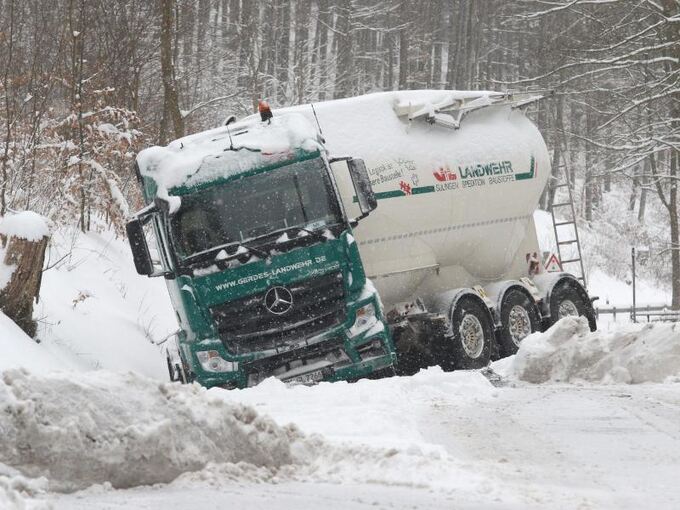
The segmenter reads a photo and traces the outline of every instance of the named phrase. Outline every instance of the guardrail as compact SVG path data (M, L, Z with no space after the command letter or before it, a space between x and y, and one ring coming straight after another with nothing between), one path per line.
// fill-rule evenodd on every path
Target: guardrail
M680 322L680 310L675 310L669 305L645 305L647 306L629 307L619 307L595 308L596 316L611 314L615 321L618 313L620 315L625 314L633 321L633 311L637 322L646 319L646 322L655 322L659 321L670 322Z

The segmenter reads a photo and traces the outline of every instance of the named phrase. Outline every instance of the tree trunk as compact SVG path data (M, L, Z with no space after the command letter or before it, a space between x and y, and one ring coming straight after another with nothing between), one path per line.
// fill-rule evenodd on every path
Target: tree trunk
M629 201L629 211L631 212L635 211L637 198L637 190L639 186L641 170L637 167L633 172L633 176L631 180L631 191Z
M184 134L184 121L180 109L175 77L172 48L173 36L173 21L175 5L175 0L162 0L162 18L160 47L161 59L161 71L164 94L164 111L163 115L166 128L161 131L159 138L159 143L167 143L169 137L167 127L172 124L174 138L181 138Z
M353 5L351 0L344 0L338 8L337 28L336 32L337 44L337 66L335 80L335 89L334 98L342 98L352 96L354 89L353 51L352 28Z
M9 282L0 292L0 309L22 329L28 335L32 337L36 334L36 325L32 318L33 310L33 301L38 299L41 284L42 270L46 248L49 238L44 237L37 241L31 241L16 237L5 238L0 235L0 242L6 249L3 262L5 266L15 267Z
M7 207L7 190L9 178L8 164L9 158L10 143L12 139L12 94L10 88L11 83L10 72L13 67L14 30L15 26L14 5L14 0L11 0L9 7L9 28L8 33L2 34L8 39L7 48L7 57L5 63L3 82L5 110L5 126L6 130L3 151L1 167L2 181L0 185L0 215L5 215Z
M678 216L678 177L680 177L680 152L675 146L670 149L669 160L670 188L667 208L670 216L670 230L672 277L672 305L674 309L680 309L680 228ZM664 41L676 43L666 52L675 62L666 61L665 66L669 76L680 71L680 46L677 42L677 29L673 23L667 23L662 33ZM672 121L669 127L671 132L677 132L680 127L680 94L677 90L671 94L671 116ZM663 14L667 19L676 18L680 13L680 2L676 0L662 0Z
M389 10L387 14L386 24L387 30L384 41L387 46L387 70L383 87L386 90L392 90L394 85L394 66L395 68L394 59L394 39L393 32L391 28L391 18Z
M448 4L449 8L448 41L447 60L446 86L450 89L454 89L456 82L456 65L458 48L456 44L457 40L457 32L456 28L457 24L457 19L454 12L454 5L453 0L450 0Z
M436 4L435 12L432 18L435 24L435 28L432 34L433 60L431 74L431 87L437 89L442 88L441 77L443 45L444 45L443 38L444 38L446 17L444 14L444 0L439 0Z
M554 202L556 190L556 185L562 178L568 174L567 167L568 169L567 160L568 154L563 152L563 142L565 138L564 132L563 109L563 100L562 96L558 96L554 101L555 113L555 124L553 127L553 158L551 168L551 174L542 199L542 209L549 210ZM565 165L564 171L560 171L560 164ZM567 143L564 144L568 151Z
M593 208L595 200L594 195L594 185L592 175L592 168L594 160L591 147L587 142L585 148L584 190L585 210L585 214L584 214L586 221L591 222L593 218ZM586 112L586 128L587 138L590 139L594 122L592 118L593 112Z
M399 90L404 90L408 89L408 36L406 28L402 28L400 32L399 43L400 46L399 51Z
M644 169L642 174L640 178L640 185L641 189L640 193L638 213L638 221L640 224L644 224L645 210L646 212L647 190L648 180L647 178L648 172L646 171L647 167L647 163L645 163Z

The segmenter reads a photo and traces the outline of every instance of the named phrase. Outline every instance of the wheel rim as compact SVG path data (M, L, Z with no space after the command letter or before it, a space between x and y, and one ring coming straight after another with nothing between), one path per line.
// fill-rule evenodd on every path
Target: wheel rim
M483 328L478 318L471 314L466 314L462 320L459 329L460 338L463 349L470 358L478 358L482 353L484 346L484 333Z
M519 346L520 342L532 332L531 320L528 312L522 305L514 305L510 311L508 318L509 333L512 340L515 345Z
M561 319L565 317L572 316L579 316L578 309L573 301L566 299L559 303L558 314L558 319Z

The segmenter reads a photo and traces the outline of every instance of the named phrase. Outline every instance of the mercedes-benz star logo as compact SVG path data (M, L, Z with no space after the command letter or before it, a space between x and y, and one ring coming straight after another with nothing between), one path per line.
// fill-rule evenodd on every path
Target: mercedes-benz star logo
M270 313L277 315L282 315L288 312L292 307L293 301L293 297L290 291L284 287L276 286L268 290L265 296L264 301L265 306Z

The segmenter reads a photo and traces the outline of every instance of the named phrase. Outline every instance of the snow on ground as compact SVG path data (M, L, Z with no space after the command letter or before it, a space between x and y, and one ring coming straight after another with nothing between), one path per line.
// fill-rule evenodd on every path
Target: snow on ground
M163 356L156 342L176 328L163 280L142 278L135 273L127 244L111 234L57 231L54 236L37 312L39 344L22 333L7 317L0 317L0 508L90 509L95 508L214 508L233 507L301 509L430 508L599 508L680 508L680 346L680 330L669 324L615 326L611 332L590 333L580 320L567 319L548 332L529 337L516 356L493 364L504 379L494 386L478 371L443 372L435 367L408 378L288 387L274 378L247 390L228 391L167 383ZM603 277L603 288L628 285Z
M435 367L411 377L290 387L272 378L251 389L231 391L157 382L138 375L105 371L36 375L20 370L4 370L0 384L0 425L5 441L0 441L0 462L21 472L0 473L0 502L14 501L11 505L52 503L58 509L123 508L222 508L226 501L256 508L476 508L669 508L680 506L680 431L680 377L668 377L680 373L679 334L672 325L632 325L617 335L588 332L579 319L567 319L546 333L532 336L515 357L493 366L507 377L503 383L492 385L480 371L443 372ZM553 376L539 378L542 384L526 383L519 367L540 355ZM609 372L619 374L618 365L627 368L632 383L660 379L664 384L620 384L621 377L606 377ZM587 363L603 369L580 372ZM21 489L20 474L33 489ZM40 493L46 486L49 479L50 495ZM54 492L86 488L72 494Z
M49 270L44 271L40 299L34 316L38 319L38 338L41 342L40 346L54 358L54 369L94 370L100 368L125 372L130 370L150 377L167 380L167 371L161 349L153 344L178 328L163 278L145 278L136 274L127 242L110 231L82 233L75 229L55 231L46 257Z
M346 419L344 434L302 435L297 425L280 426L223 390L206 390L195 385L160 384L133 374L120 375L105 371L39 376L20 370L4 371L0 385L0 429L5 440L0 443L0 461L30 477L48 479L51 491L65 492L100 485L63 502L86 500L94 507L90 497L110 496L112 488L127 488L171 482L170 491L193 490L198 486L231 487L235 484L267 483L271 491L276 483L327 483L409 487L418 490L455 491L469 499L499 497L484 477L468 469L436 445L430 445L418 433L415 420L400 433L397 424L404 420L408 395L412 403L439 401L456 393L463 402L492 398L496 391L479 373L445 374L434 368L413 378L318 386L321 390L315 397L313 388L290 388L272 380L251 395L257 401L261 395L273 401L296 402L304 404L297 414L315 424L312 411L323 406L324 416L317 416L317 425L333 421L332 397L346 393L345 403L335 400ZM382 413L398 395L405 404L391 412ZM383 427L393 430L391 436L380 438ZM371 414L364 411L375 406L379 410ZM127 492L113 491L124 498Z
M535 385L519 381L495 388L478 371L446 373L432 368L411 378L394 378L350 384L323 384L312 387L287 387L275 381L242 391L209 390L212 399L253 405L259 414L268 414L281 424L291 420L306 434L293 450L297 462L292 468L272 471L245 465L213 464L198 472L184 474L168 485L114 491L107 485L55 498L56 509L121 508L222 508L225 503L259 508L308 509L422 508L531 509L637 509L643 507L672 510L680 506L680 489L676 483L680 472L680 384L609 385L548 383Z
M48 510L54 508L50 502L43 499L37 499L36 496L44 496L47 491L48 483L46 479L29 479L20 475L12 475L4 472L15 472L0 464L0 509L43 510Z
M680 381L680 325L676 323L658 323L621 327L615 332L590 332L586 318L567 317L545 333L537 333L525 338L516 356L496 362L496 372L532 383L586 381L592 382L638 384L648 382Z
M600 270L593 270L589 276L589 286L593 295L601 298L596 302L596 306L607 308L614 306L621 307L630 307L632 303L632 280L621 281L614 278ZM671 303L671 292L669 288L665 288L647 280L639 279L636 282L636 296L638 306L651 305L661 305Z
M43 274L40 298L33 315L38 324L36 339L30 339L8 318L0 312L0 370L17 367L25 367L35 373L44 374L54 370L83 371L103 368L125 372L129 370L161 380L167 380L165 360L160 347L154 344L176 329L176 322L163 279L142 278L135 272L129 247L125 241L110 231L83 233L76 229L70 230L61 229L54 232L46 254L46 270ZM19 227L10 223L8 228L6 218L0 223L14 233L20 233ZM23 234L43 233L37 224Z
M281 427L243 405L226 403L196 385L188 386L158 383L134 374L117 374L101 370L83 374L67 373L39 376L20 370L3 371L0 383L0 429L4 433L0 446L0 461L31 477L46 477L52 490L71 491L107 482L118 488L169 482L182 473L199 470L209 462L232 463L245 462L270 469L293 462L292 445L300 436L294 429Z
M424 443L419 428L417 410L423 401L432 402L455 399L462 402L493 398L497 392L479 372L460 371L446 374L439 367L433 367L410 378L402 377L377 381L361 380L355 383L322 383L315 387L301 386L289 387L274 378L270 378L254 388L225 392L218 390L211 390L229 402L243 402L274 416L283 423L294 422L304 430L313 431L323 431L324 437L338 442L351 441L386 447L398 446L408 449L422 449ZM443 449L430 445L425 448L426 453L441 454ZM328 413L328 402L333 402L343 413ZM293 402L305 402L304 409ZM361 427L356 427L359 414L361 418Z
M50 353L44 349L31 338L26 335L14 322L0 311L0 352L3 354L0 357L0 372L10 368L23 367L27 368L38 373L42 373L47 372L53 369L55 365L54 360Z

